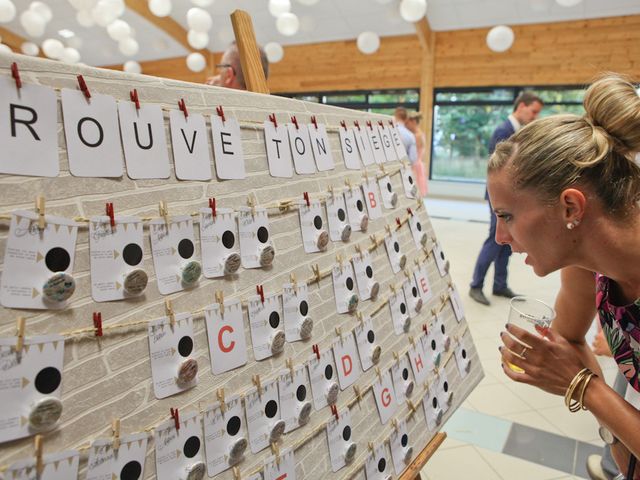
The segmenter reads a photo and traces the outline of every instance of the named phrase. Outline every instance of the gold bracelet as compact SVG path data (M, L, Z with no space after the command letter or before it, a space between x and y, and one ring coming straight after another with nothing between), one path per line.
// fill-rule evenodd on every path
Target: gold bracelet
M595 374L588 369L585 368L577 374L572 381L565 395L565 404L572 413L582 410L586 410L584 403L584 394L589 383ZM574 395L580 387L580 395L578 399L573 398Z
M584 380L581 392L579 403L582 410L587 410L587 409L584 405L584 398L585 392L589 383L594 376L598 376L594 373L590 372L589 376Z
M590 369L584 368L575 375L566 391L565 396L565 405L571 409L572 399L575 390L577 386L582 380L585 375L589 372Z

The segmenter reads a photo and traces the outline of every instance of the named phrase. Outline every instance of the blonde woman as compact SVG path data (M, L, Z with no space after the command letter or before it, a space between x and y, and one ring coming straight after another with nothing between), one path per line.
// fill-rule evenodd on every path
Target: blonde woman
M488 192L497 218L496 242L510 245L513 251L527 254L525 261L540 277L561 269L562 285L556 301L557 316L550 329L537 336L509 324L501 335L503 372L514 381L530 384L556 395L563 395L570 411L589 410L601 424L601 438L612 445L612 455L624 474L635 468L635 457L640 455L640 412L606 384L596 360L584 338L596 311L609 346L621 372L634 390L640 391L640 170L634 159L640 148L640 100L633 85L622 77L611 74L596 81L585 94L585 116L559 115L532 122L498 145L488 166ZM521 374L509 368L509 362L525 371ZM638 470L628 478L640 479Z
M418 127L423 114L415 112L408 116L405 125L410 132L415 136L417 152L416 161L412 163L412 167L416 181L422 197L426 196L427 192L427 182L424 163L425 163L427 146L426 141L426 136L423 131Z

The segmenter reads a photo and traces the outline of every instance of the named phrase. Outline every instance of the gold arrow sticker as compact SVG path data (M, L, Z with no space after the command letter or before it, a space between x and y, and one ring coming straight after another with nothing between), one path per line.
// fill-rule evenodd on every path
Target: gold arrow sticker
M24 377L22 379L22 387L23 389L30 383L28 379Z
M119 290L123 287L122 286L120 283L116 282L115 283L116 289Z
M44 258L44 256L39 252L37 252L37 255L36 262L39 262L43 260Z
M32 298L36 298L39 294L38 290L34 288L32 290Z
M114 249L113 254L113 258L116 259L119 255L118 251Z

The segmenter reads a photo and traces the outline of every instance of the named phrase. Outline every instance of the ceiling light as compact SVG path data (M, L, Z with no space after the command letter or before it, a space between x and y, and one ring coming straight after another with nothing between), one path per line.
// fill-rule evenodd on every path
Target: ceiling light
M67 39L75 36L75 33L72 31L68 29L63 29L58 31L58 34L62 37Z

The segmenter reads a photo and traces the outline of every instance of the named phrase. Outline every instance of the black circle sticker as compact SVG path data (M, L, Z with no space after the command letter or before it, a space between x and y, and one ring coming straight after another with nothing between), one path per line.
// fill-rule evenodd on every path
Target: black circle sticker
M278 411L278 405L276 401L274 400L270 400L266 403L265 408L265 413L268 418L274 418Z
M463 359L466 359L467 353L466 355L466 351L464 348L461 353Z
M185 441L183 449L184 455L188 458L192 458L197 455L200 449L201 444L200 439L196 436L191 436Z
M233 232L227 230L223 233L222 238L222 243L225 248L230 249L234 246L235 242L235 236Z
M399 253L400 249L399 243L398 242L394 242L393 247L396 253Z
M307 302L303 300L303 301L300 302L299 309L301 315L306 316L308 312L309 308L309 307Z
M405 314L407 309L406 310L406 306L405 303L401 303L400 306L400 310L402 314Z
M381 473L385 471L386 467L386 460L385 458L381 458L378 462L378 471Z
M375 339L375 334L372 329L367 332L367 341L372 344L374 343Z
M66 270L69 266L71 261L69 253L63 248L59 247L54 247L48 251L45 257L45 263L48 269L52 272L62 272Z
M125 464L120 473L120 480L138 480L142 472L142 467L140 463L136 461L130 461Z
M269 318L269 322L270 326L274 329L278 327L280 322L280 316L278 312L274 311L270 314Z
M137 265L141 262L143 257L143 253L142 249L139 244L133 243L128 243L124 248L122 253L123 259L125 263L131 266Z
M406 447L408 443L408 436L407 434L403 434L401 438L401 445L404 447Z
M231 436L235 436L239 431L241 427L241 419L237 416L232 416L227 423L227 429L226 427L227 433Z
M418 291L416 287L414 287L416 286L412 287L412 296L416 298L418 297Z
M36 376L35 381L35 387L38 392L44 394L49 394L55 391L59 387L61 380L61 374L59 370L54 367L46 367L39 372Z
M443 334L445 334L445 326L443 323L440 328L441 328L442 335Z
M410 175L409 174L408 179L409 184L413 184L414 180L413 182L413 177Z
M325 377L328 381L329 380L332 378L333 374L333 368L331 365L327 365L325 368Z
M438 404L438 401L436 397L434 397L432 401L433 408L437 408Z
M348 277L345 282L346 284L347 289L351 291L352 289L353 291L354 284L353 279L350 277Z
M180 340L178 346L178 350L180 354L182 357L186 357L190 355L193 349L193 341L191 337L187 336L183 336Z
M317 216L315 216L313 221L315 228L319 230L321 229L323 224L322 219L319 215Z
M195 248L193 242L188 239L184 239L179 242L178 247L178 251L180 256L185 259L191 258L193 256Z
M344 221L346 217L345 212L344 210L340 208L337 212L337 215L340 221Z
M417 222L416 225L416 227L418 231L422 231L421 223L419 222Z
M342 436L344 440L345 441L349 441L349 440L351 436L351 429L348 425L344 427Z
M431 343L432 350L434 350L435 352L436 348L436 344L435 340L432 340Z
M402 377L404 381L408 380L409 374L409 373L407 368L404 368L402 372Z
M301 402L305 400L306 398L306 389L305 385L301 385L297 388L296 393L296 397L299 402Z
M443 252L441 250L440 255L441 259L444 260L445 260L445 257Z
M448 392L448 382L445 381L443 385L443 389L445 393Z
M390 182L387 182L387 190L390 192L392 192L392 187Z
M361 200L357 200L356 205L358 211L362 212L364 208L363 203Z
M257 235L258 240L262 243L266 243L267 242L269 237L269 233L266 227L262 226L258 228Z
M373 271L371 266L367 266L365 270L365 272L368 278L372 278L373 276Z

